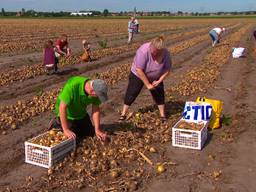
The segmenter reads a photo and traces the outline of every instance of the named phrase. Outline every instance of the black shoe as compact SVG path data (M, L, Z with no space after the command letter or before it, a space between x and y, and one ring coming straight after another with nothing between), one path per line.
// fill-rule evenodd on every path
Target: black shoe
M165 117L161 117L161 121L162 123L166 123L167 122L167 118Z

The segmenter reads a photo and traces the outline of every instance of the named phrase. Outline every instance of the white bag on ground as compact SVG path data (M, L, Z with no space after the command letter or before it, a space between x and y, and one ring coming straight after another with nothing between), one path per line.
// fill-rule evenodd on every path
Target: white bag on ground
M233 50L232 54L233 58L238 58L244 56L245 48L241 47L237 47L239 48L233 48Z
M212 105L208 103L204 102L199 102L201 103L195 102L186 102L184 109L183 115L183 119L193 121L209 121L211 119L212 113Z

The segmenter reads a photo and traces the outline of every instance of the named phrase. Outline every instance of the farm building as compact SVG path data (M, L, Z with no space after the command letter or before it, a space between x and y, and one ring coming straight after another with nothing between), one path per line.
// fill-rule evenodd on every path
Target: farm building
M90 16L94 14L91 12L73 12L69 15L74 16Z

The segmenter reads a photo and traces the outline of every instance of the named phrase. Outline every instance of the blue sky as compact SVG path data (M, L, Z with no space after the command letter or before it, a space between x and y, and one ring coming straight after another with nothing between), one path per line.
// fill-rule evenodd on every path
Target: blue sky
M22 8L29 9L33 9L37 11L68 11L91 10L99 10L101 11L106 8L112 11L131 11L136 6L138 11L158 11L158 10L175 12L180 10L186 12L205 12L228 11L256 11L256 0L0 0L0 8L5 8L6 11L16 11Z

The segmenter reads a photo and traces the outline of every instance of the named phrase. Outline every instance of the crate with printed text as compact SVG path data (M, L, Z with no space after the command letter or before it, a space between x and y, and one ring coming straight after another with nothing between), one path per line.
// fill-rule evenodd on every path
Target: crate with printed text
M25 142L25 162L31 164L47 168L49 168L56 164L57 162L61 160L76 148L76 141L73 139L68 139L61 131L55 130L53 129L35 137Z

